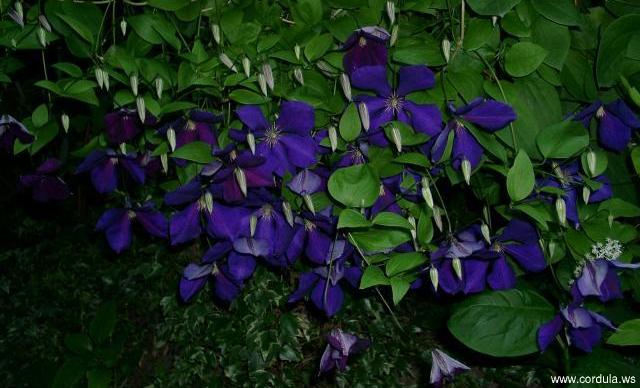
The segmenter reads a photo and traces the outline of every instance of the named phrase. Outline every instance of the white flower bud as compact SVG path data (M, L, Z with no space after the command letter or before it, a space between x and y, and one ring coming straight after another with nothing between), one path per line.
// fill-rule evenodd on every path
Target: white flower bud
M24 13L22 4L20 1L16 1L14 5L15 11L17 15L20 19L23 19L24 17Z
M46 32L42 27L39 27L38 30L38 38L40 45L44 48L46 48L47 45Z
M273 92L275 84L274 83L274 79L272 69L269 63L264 63L262 66L262 72L264 76L266 83Z
M169 145L171 152L175 151L177 142L176 138L176 134L175 130L171 127L167 129L166 135Z
M352 94L350 81L348 75L344 73L342 73L340 77L340 82L343 92L344 95L347 100L350 101L352 100Z
M48 32L52 32L52 28L45 15L41 14L38 18L40 25Z
M423 198L425 202L429 208L433 209L434 205L433 197L431 192L429 183L426 177L422 177L421 188L421 193Z
M208 191L206 191L204 195L204 200L205 206L208 212L211 213L212 213L214 205L213 201L213 197L211 193Z
M242 64L244 72L247 78L250 77L251 73L251 63L249 58L245 56L242 60Z
M358 109L362 125L365 131L368 131L370 127L370 121L368 108L364 102L362 102L358 104Z
M564 226L566 223L566 205L565 201L562 197L558 197L555 202L555 206L558 218L560 224Z
M497 23L498 19L498 17L496 16L492 16L492 25L495 27Z
M268 94L267 84L264 75L261 73L259 73L257 77L260 88L264 96L267 96Z
M398 128L394 126L391 131L393 143L395 144L396 148L399 153L402 152L402 136Z
M130 77L130 85L133 95L136 96L138 95L138 78L137 74L132 74Z
M328 136L330 141L331 149L334 153L337 148L338 143L337 134L336 128L334 126L330 126L328 129Z
M482 235L486 242L490 244L491 242L490 235L490 231L488 226L486 223L482 223L481 226L481 231Z
M146 110L144 98L142 96L138 96L136 99L136 104L139 117L142 123L146 122L145 121L146 115Z
M417 237L416 222L415 218L413 216L409 215L407 219L407 220L412 227L410 230L411 236L412 234L412 239L415 241Z
M227 67L234 72L237 72L237 69L235 65L232 61L225 53L221 53L219 56L220 61Z
M614 218L613 214L609 214L608 217L608 223L610 228L612 228L613 224Z
M315 206L314 206L312 197L308 194L304 194L303 197L306 207L307 207L311 213L315 215Z
M294 68L294 76L297 81L302 85L304 85L304 77L301 69L300 68L296 68L295 70Z
M300 60L301 56L301 49L299 45L297 43L294 47L294 53L297 60Z
M430 279L435 291L437 291L438 290L439 278L438 270L434 267L432 266L429 271L429 275Z
M101 68L97 67L94 70L95 77L98 84L101 89L105 86L104 85L103 71Z
M461 163L461 168L465 182L468 186L470 184L471 170L472 170L471 165L469 160L465 159L463 159Z
M104 70L102 70L102 76L105 90L108 91L109 91L110 85L110 77L108 72Z
M393 25L395 22L395 4L394 2L389 0L388 2L387 0L386 7L387 15L391 24Z
M582 190L582 197L585 204L588 204L589 202L590 195L591 193L589 188L585 186L584 186Z
M398 37L399 27L396 23L395 25L393 25L389 42L390 46L393 47L397 41Z
M15 38L11 38L11 43L12 47L15 47L13 48L17 47L17 40L16 42Z
M462 267L461 260L457 257L456 257L452 259L452 265L455 273L460 280L462 280Z
M443 228L442 216L440 207L436 206L434 206L432 210L433 214L432 215L435 223L439 231L442 232Z
M162 96L164 83L163 78L159 77L157 77L154 81L156 90L156 94L159 100Z
M255 138L253 134L254 133L249 132L248 134L247 132L246 138L247 142L252 154L255 154Z
M442 42L442 49L443 53L446 63L449 63L450 57L451 47L451 43L446 37Z
M283 200L282 205L282 210L286 220L289 225L293 227L294 223L294 219L291 207L289 203Z
M587 153L586 157L587 159L587 164L589 172L592 177L596 175L597 169L596 171L597 165L597 157L596 153L591 150Z
M483 205L483 217L486 224L490 223L490 212L489 207L485 205L484 207Z
M119 145L119 149L121 153L126 155L127 153L127 147L126 143L120 143Z
M68 115L65 113L64 112L61 116L61 122L65 133L68 133L70 123L70 119Z
M254 214L252 214L250 218L250 236L253 237L254 237L257 225L258 217Z
M550 240L548 244L548 250L550 258L553 258L558 246L558 243L555 241L557 240ZM542 241L541 239L540 241Z
M127 23L125 19L123 18L120 23L120 27L123 38L126 34L127 30Z
M234 171L235 177L243 196L247 197L247 185L246 176L244 172L241 168L236 168Z
M220 26L217 24L212 24L211 27L211 29L214 41L219 45L221 41L221 39Z
M169 166L168 165L168 156L166 153L162 153L160 156L160 160L163 172L166 174L168 173Z

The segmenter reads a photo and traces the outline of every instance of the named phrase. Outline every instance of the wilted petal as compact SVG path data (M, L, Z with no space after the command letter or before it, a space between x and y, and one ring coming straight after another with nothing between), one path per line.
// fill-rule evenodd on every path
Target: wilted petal
M492 100L488 100L481 103L466 113L461 116L466 120L487 130L493 131L501 129L516 120L517 116L512 107L506 104Z
M587 328L593 326L593 320L591 316L587 310L581 307L569 306L561 309L561 313L567 322L574 328Z
M603 260L597 260L593 261L587 261L584 265L579 278L575 281L579 291L582 296L600 296L601 294L600 287L609 271L609 265Z
M359 89L375 91L378 96L387 97L391 95L391 88L387 79L387 72L385 66L365 66L357 69L351 74L351 82L353 86Z
M432 350L432 367L430 377L430 383L437 386L441 384L444 378L450 378L463 371L470 370L469 367L454 359L438 349Z
M427 66L421 65L416 65L412 66L404 66L399 69L399 84L397 90L397 94L400 96L405 96L413 92L431 88L435 85L435 78L433 73Z

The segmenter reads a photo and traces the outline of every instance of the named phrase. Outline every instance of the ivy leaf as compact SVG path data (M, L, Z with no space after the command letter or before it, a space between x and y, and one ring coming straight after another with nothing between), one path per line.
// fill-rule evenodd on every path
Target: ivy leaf
M507 52L505 58L505 70L511 75L515 77L523 77L532 73L543 63L548 54L548 51L539 45L529 42L520 42L513 45Z
M527 197L533 189L535 184L535 178L532 164L526 152L520 149L516 157L513 165L507 174L507 188L509 195L513 201L519 201Z

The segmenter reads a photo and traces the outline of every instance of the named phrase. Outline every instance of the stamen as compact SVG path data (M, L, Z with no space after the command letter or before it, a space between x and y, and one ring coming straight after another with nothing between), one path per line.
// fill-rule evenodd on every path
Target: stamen
M398 96L394 93L392 93L392 95L385 100L386 111L392 111L395 113L402 109L404 103L404 99L402 97Z
M361 47L365 47L367 45L367 41L365 37L360 37L358 41L358 45Z
M274 123L272 127L265 132L265 140L270 147L272 147L276 145L281 134L281 132Z

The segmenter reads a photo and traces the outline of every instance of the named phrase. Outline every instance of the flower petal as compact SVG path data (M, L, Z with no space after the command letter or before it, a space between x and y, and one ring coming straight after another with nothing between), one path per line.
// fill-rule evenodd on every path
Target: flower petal
M409 113L410 122L407 123L412 126L417 131L432 136L439 134L442 128L442 120L440 111L435 104L416 104L408 100L404 102L404 111Z
M503 128L511 122L516 120L517 116L512 107L504 103L493 100L487 100L480 104L479 104L468 112L462 115L463 119L489 131L495 131Z
M496 260L493 264L490 272L487 277L487 281L491 288L495 290L501 290L514 288L516 284L516 278L515 274L505 258L503 256Z
M605 148L613 151L620 152L625 149L631 138L631 128L614 115L605 111L604 116L600 119L600 123L598 133L598 142Z
M540 351L545 351L548 347L555 339L560 332L563 326L563 320L561 315L556 315L552 320L542 325L538 330L537 340Z
M253 132L261 132L269 128L270 125L260 108L256 105L245 105L236 109L236 113L242 122Z
M399 69L399 80L397 92L397 95L403 97L413 92L431 88L435 85L435 77L432 71L427 66L421 65L415 65L411 66L404 66Z
M171 245L175 245L192 240L200 236L202 232L202 228L200 218L201 213L198 201L194 202L182 210L173 215L170 221L170 233Z
M294 133L304 136L308 136L313 128L315 121L315 115L313 107L306 103L297 101L283 101L280 106L280 113L276 123L276 127L287 132Z
M378 96L387 97L391 95L391 87L387 79L387 75L386 66L366 66L356 69L351 75L351 82L354 87L364 90L373 90Z

